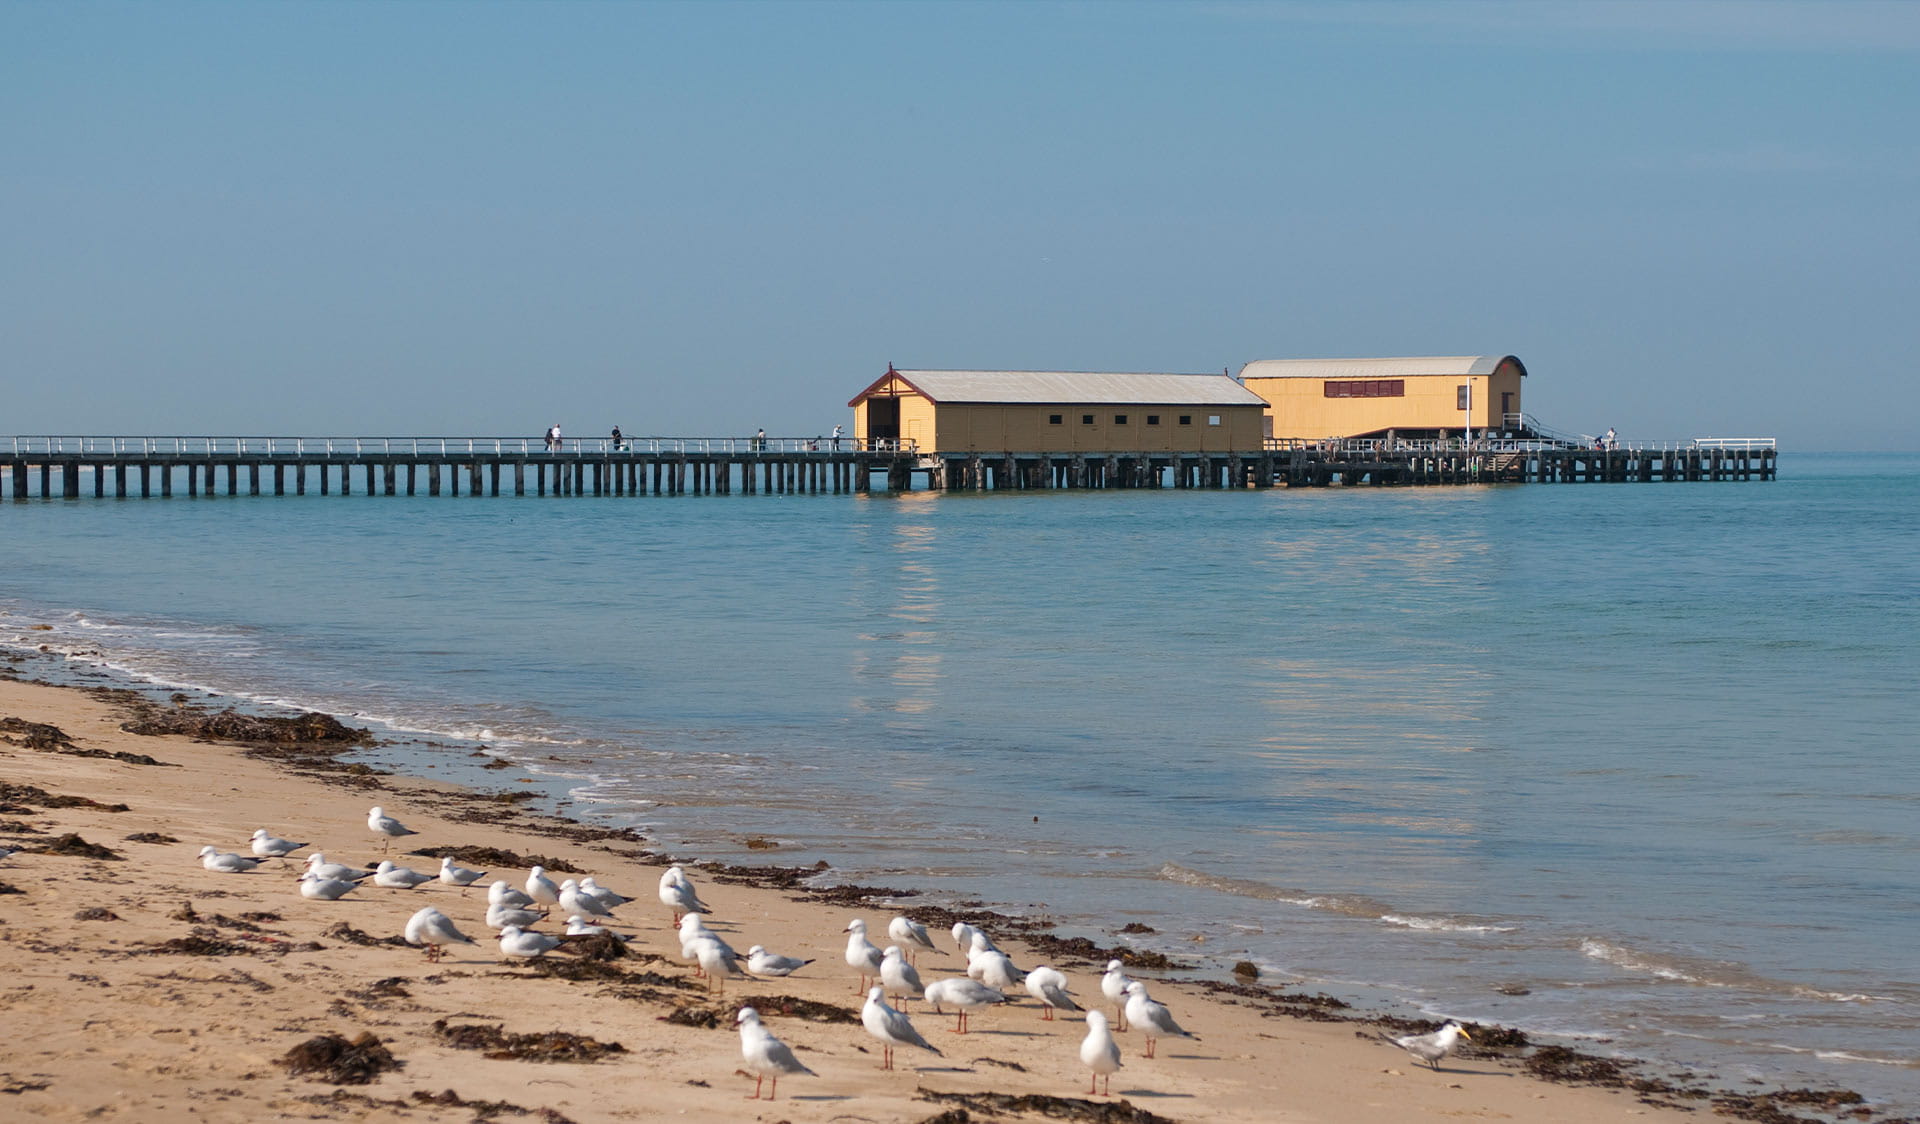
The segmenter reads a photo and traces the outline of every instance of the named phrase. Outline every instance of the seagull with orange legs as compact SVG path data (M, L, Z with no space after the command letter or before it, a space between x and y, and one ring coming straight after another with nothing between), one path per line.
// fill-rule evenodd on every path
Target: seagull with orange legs
M925 997L938 1014L943 1006L951 1006L957 1009L958 1018L954 1032L965 1034L970 1013L975 1009L1008 1002L1008 997L999 991L966 977L956 977L937 981L926 986Z
M862 1021L866 1031L883 1044L883 1070L894 1069L893 1049L895 1045L913 1046L941 1056L941 1051L930 1045L913 1026L905 1013L889 1006L885 1001L883 988L877 986L870 989L862 1011Z
M1151 999L1144 984L1136 981L1127 987L1126 1016L1129 1022L1146 1036L1145 1057L1154 1058L1156 1039L1163 1037L1182 1037L1198 1040L1198 1036L1186 1031L1178 1025L1165 1005Z
M864 992L870 985L870 981L878 976L883 957L880 949L871 943L867 936L867 927L864 920L855 918L851 921L844 931L849 935L844 958L848 967L859 973L860 979L857 990Z
M1032 970L1026 977L1025 986L1028 993L1042 1004L1043 1021L1054 1021L1056 1011L1080 1012L1082 1008L1074 1001L1067 989L1067 977L1057 969L1043 965Z
M1106 1016L1101 1011L1089 1011L1085 1018L1088 1029L1079 1049L1080 1060L1091 1070L1089 1095L1110 1095L1110 1076L1121 1067L1120 1052L1109 1028Z
M767 1100L777 1099L777 1083L780 1077L797 1075L818 1076L798 1060L789 1046L765 1029L756 1010L751 1007L742 1007L736 1018L741 1040L741 1050L745 1070L756 1078L755 1092L749 1099L759 1099L763 1081L771 1080Z

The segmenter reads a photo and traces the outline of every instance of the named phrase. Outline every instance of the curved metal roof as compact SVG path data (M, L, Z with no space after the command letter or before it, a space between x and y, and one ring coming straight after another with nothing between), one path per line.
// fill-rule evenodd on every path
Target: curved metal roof
M1240 378L1297 378L1372 379L1426 376L1489 376L1504 362L1512 362L1523 377L1527 369L1515 355L1483 355L1478 356L1411 357L1344 359L1259 360L1247 363L1240 372Z
M848 405L853 405L895 376L935 403L1245 406L1265 406L1265 400L1245 388L1233 377L1223 374L1118 373L1015 371L892 370Z

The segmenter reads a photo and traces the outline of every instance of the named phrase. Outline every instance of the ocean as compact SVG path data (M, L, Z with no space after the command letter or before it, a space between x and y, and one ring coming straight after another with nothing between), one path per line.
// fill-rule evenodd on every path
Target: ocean
M1149 945L1209 968L1252 959L1270 981L1393 1011L1497 1022L1733 1083L1845 1085L1896 1111L1920 1112L1920 691L1920 455L1785 454L1777 482L1206 491L595 498L221 497L0 502L0 645L37 652L31 674L100 675L331 712L395 738L376 758L423 774L492 785L467 759L476 742L521 763L568 814L646 829L678 856L832 866L829 877L1053 917L1064 931Z

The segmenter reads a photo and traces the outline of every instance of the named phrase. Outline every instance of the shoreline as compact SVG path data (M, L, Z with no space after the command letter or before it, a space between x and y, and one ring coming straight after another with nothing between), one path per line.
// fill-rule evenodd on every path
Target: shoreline
M627 1052L588 1071L563 1066L568 1081L609 1095L553 1101L552 1110L573 1121L737 1115L737 1038L663 1022L686 1008L717 1017L673 947L649 880L665 863L637 833L522 811L528 793L508 787L503 794L333 762L309 752L274 762L239 746L122 732L118 713L137 692L0 680L0 717L55 725L86 753L150 755L164 765L25 748L13 734L0 743L9 781L131 806L127 813L27 806L0 817L6 846L36 846L69 831L124 853L140 876L120 864L20 854L0 864L1 878L26 892L0 898L0 954L17 982L0 991L0 1005L18 1017L57 1003L59 1028L34 1048L90 1037L67 1017L145 1029L114 1032L152 1040L122 1059L111 1049L9 1048L0 1071L48 1114L127 1111L138 1119L247 1117L328 1088L285 1077L274 1059L321 1029L372 1030L407 1066L364 1089L385 1107L335 1100L301 1109L353 1120L359 1111L394 1112L393 1089L430 1097L449 1087L524 1108L555 1067L485 1060L437 1045L427 1016L472 1016L514 1032L559 1030L623 1044ZM1784 1121L1780 1100L1684 1088L1562 1050L1468 1049L1433 1075L1373 1035L1383 1021L1315 997L1215 979L1168 979L1142 968L1138 973L1203 1041L1147 1059L1122 1035L1125 1062L1114 1097L1168 1119L1349 1120L1430 1115L1597 1120L1629 1112L1671 1120L1709 1105L1726 1114ZM202 842L240 850L253 826L324 845L336 862L369 854L364 808L379 800L433 843L483 846L578 867L637 900L618 913L648 961L641 971L609 969L645 980L640 1012L616 994L632 980L546 981L531 1004L524 970L500 971L488 942L430 970L416 950L339 943L338 920L376 939L397 934L407 913L430 900L484 942L478 897L435 885L411 892L367 889L335 904L300 899L287 878L208 874L192 859ZM958 1039L921 1003L911 1013L936 1046L963 1042L973 1062L925 1067L917 1078L880 1072L861 1028L769 1015L768 1023L824 1077L790 1080L780 1112L794 1120L832 1119L857 1102L861 1115L914 1122L939 1116L941 1103L916 1099L916 1088L956 1094L1007 1093L1085 1099L1076 1020L1045 1024L1024 995L1016 1008L983 1014L983 1033ZM908 914L976 919L1026 967L1049 961L1066 970L1083 1000L1099 991L1084 963L1121 950L1052 934L1045 924L979 911L915 907L912 889L801 886L816 869L698 865L693 872L717 910L716 928L739 948L754 943L820 961L790 980L733 982L729 994L792 997L852 1012L859 1001L837 951L848 914L883 923L896 899ZM250 949L194 963L194 1007L208 1022L171 1031L222 1043L203 1071L185 1063L153 1024L182 1017L121 996L171 987L184 971L132 956L125 941L179 940L178 901L202 902L199 912L248 912L275 916L256 925L268 946L284 945L270 974ZM1546 1056L1562 1078L1583 1074L1613 1087L1529 1081L1525 1055ZM144 1080L125 1073L156 1053L189 1077ZM407 1118L468 1119L466 1107L407 1102ZM74 898L102 899L113 923L75 921ZM313 982L314 969L374 980L373 990ZM291 1023L266 1030L243 1016L266 1002ZM128 1084L111 1095L92 1053L105 1053ZM922 961L928 979L958 972L952 951ZM197 1090L210 1081L246 1081L214 1104ZM367 993L397 979L405 1005ZM125 844L127 834L169 837L168 843ZM211 777L233 782L228 795L206 790ZM298 1000L263 1001L261 987ZM501 779L529 780L508 763Z

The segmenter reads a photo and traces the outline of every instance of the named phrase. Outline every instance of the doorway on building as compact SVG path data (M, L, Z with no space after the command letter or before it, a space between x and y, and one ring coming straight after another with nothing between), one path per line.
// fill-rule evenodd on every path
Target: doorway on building
M867 400L867 431L865 435L869 448L884 448L896 445L900 437L900 416L899 399L891 397L874 397Z

